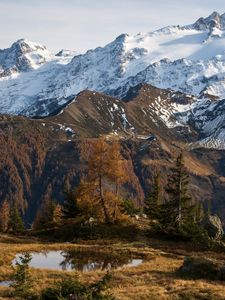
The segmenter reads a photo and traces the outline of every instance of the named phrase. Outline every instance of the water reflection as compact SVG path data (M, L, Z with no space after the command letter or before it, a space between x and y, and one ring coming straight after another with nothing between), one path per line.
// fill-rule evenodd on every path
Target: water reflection
M0 281L0 286L5 287L9 287L12 283L12 281Z
M132 258L130 254L114 253L105 253L93 252L85 253L73 251L69 251L67 252L60 252L64 259L60 264L63 270L67 270L69 268L80 271L84 272L96 270L96 269L101 270L108 270L122 266L134 266L142 263L142 259L137 259Z
M108 270L116 268L122 266L132 267L133 266L137 266L143 262L143 259L135 256L133 256L129 253L122 253L116 252L110 253L91 251L85 251L54 251L35 253L36 252L31 253L32 257L30 264L31 267L36 268L58 270L64 270L71 271L73 270L85 272L96 270ZM14 265L16 260L20 254L17 254L16 259L13 261Z

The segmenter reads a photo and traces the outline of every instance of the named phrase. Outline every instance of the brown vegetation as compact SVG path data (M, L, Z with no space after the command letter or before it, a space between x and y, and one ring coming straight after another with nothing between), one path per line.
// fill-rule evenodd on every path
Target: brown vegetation
M106 142L102 137L92 145L92 149L87 159L88 169L87 175L78 187L77 192L78 205L79 205L84 213L90 217L97 217L98 219L107 223L114 222L120 219L121 215L121 210L122 200L119 192L120 186L127 181L123 166L123 159L120 153L120 147L117 141Z
M132 243L123 243L119 242L115 243L109 240L89 242L89 244L42 244L35 240L11 239L6 236L2 236L0 246L0 266L1 280L8 280L12 271L9 265L15 254L19 252L47 250L72 250L87 251L90 249L99 253L111 252L116 252L120 253L126 251L143 256L145 259L143 264L136 267L123 267L113 270L112 275L113 277L110 290L115 297L119 300L153 299L160 300L207 299L212 300L216 299L220 300L224 299L225 287L223 283L219 281L212 281L205 279L200 279L196 280L189 278L184 278L176 272L181 266L186 255L202 256L216 259L217 258L223 259L225 255L208 252L198 252L191 250L192 246L187 244L164 241L157 239L149 238L148 241L139 236L137 240ZM31 269L32 275L35 281L34 290L38 292L45 287L51 286L54 282L66 277L79 278L83 283L87 282L89 283L98 281L105 273L105 271L91 271L86 273ZM0 287L0 299L13 299L9 296L10 288Z

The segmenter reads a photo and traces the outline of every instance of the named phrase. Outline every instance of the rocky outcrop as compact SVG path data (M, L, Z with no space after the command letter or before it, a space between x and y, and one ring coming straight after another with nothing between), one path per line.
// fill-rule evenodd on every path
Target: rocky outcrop
M219 29L220 30L225 30L225 14L221 15L216 11L214 12L206 18L200 18L193 24L193 28L200 31L209 30L210 30L215 27Z
M219 280L225 281L225 266L224 262L213 260L207 258L201 257L186 257L184 260L183 264L179 270L179 273L186 277L196 279L200 279Z
M204 228L207 232L209 236L210 237L216 240L220 240L224 235L224 232L220 218L216 215L208 215L203 219L202 224Z

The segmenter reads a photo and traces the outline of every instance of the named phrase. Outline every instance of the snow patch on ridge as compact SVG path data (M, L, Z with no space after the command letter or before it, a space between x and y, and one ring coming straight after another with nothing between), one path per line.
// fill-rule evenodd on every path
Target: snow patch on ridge
M71 51L63 50L56 55L49 53L45 47L25 40L20 40L7 49L0 51L0 112L4 113L23 114L30 116L39 115L45 116L56 110L73 96L86 89L93 90L122 98L131 87L144 82L149 83L160 88L167 88L202 97L209 95L217 96L221 99L225 97L225 16L214 13L208 17L200 19L192 25L184 26L171 26L149 33L142 33L132 36L125 34L121 35L108 45L87 51L85 54L79 55ZM164 112L166 121L166 113Z

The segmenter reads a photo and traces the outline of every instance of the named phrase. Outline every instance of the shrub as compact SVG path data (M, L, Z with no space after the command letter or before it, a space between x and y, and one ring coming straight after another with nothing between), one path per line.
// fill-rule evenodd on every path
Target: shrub
M94 284L90 285L86 285L82 284L77 280L69 278L65 278L60 281L53 286L48 288L43 291L40 297L41 300L112 300L116 298L114 298L106 292L108 288L109 281L111 280L111 276L108 272L101 280Z
M29 269L29 264L32 258L31 254L27 252L22 255L18 257L20 258L16 261L16 265L15 267L13 266L14 271L13 278L12 276L13 281L11 285L14 289L14 292L16 296L23 298L26 296L26 300L27 299L33 284L32 278Z
M123 199L122 206L122 207L125 213L129 215L134 215L139 213L141 211L139 210L138 210L135 206L133 201L131 200L125 199L124 201Z
M203 257L186 257L184 260L183 264L179 270L179 273L183 275L185 277L196 279L201 279L201 278L205 279L214 280L220 280L224 281L225 279L225 268L223 262L205 258Z

